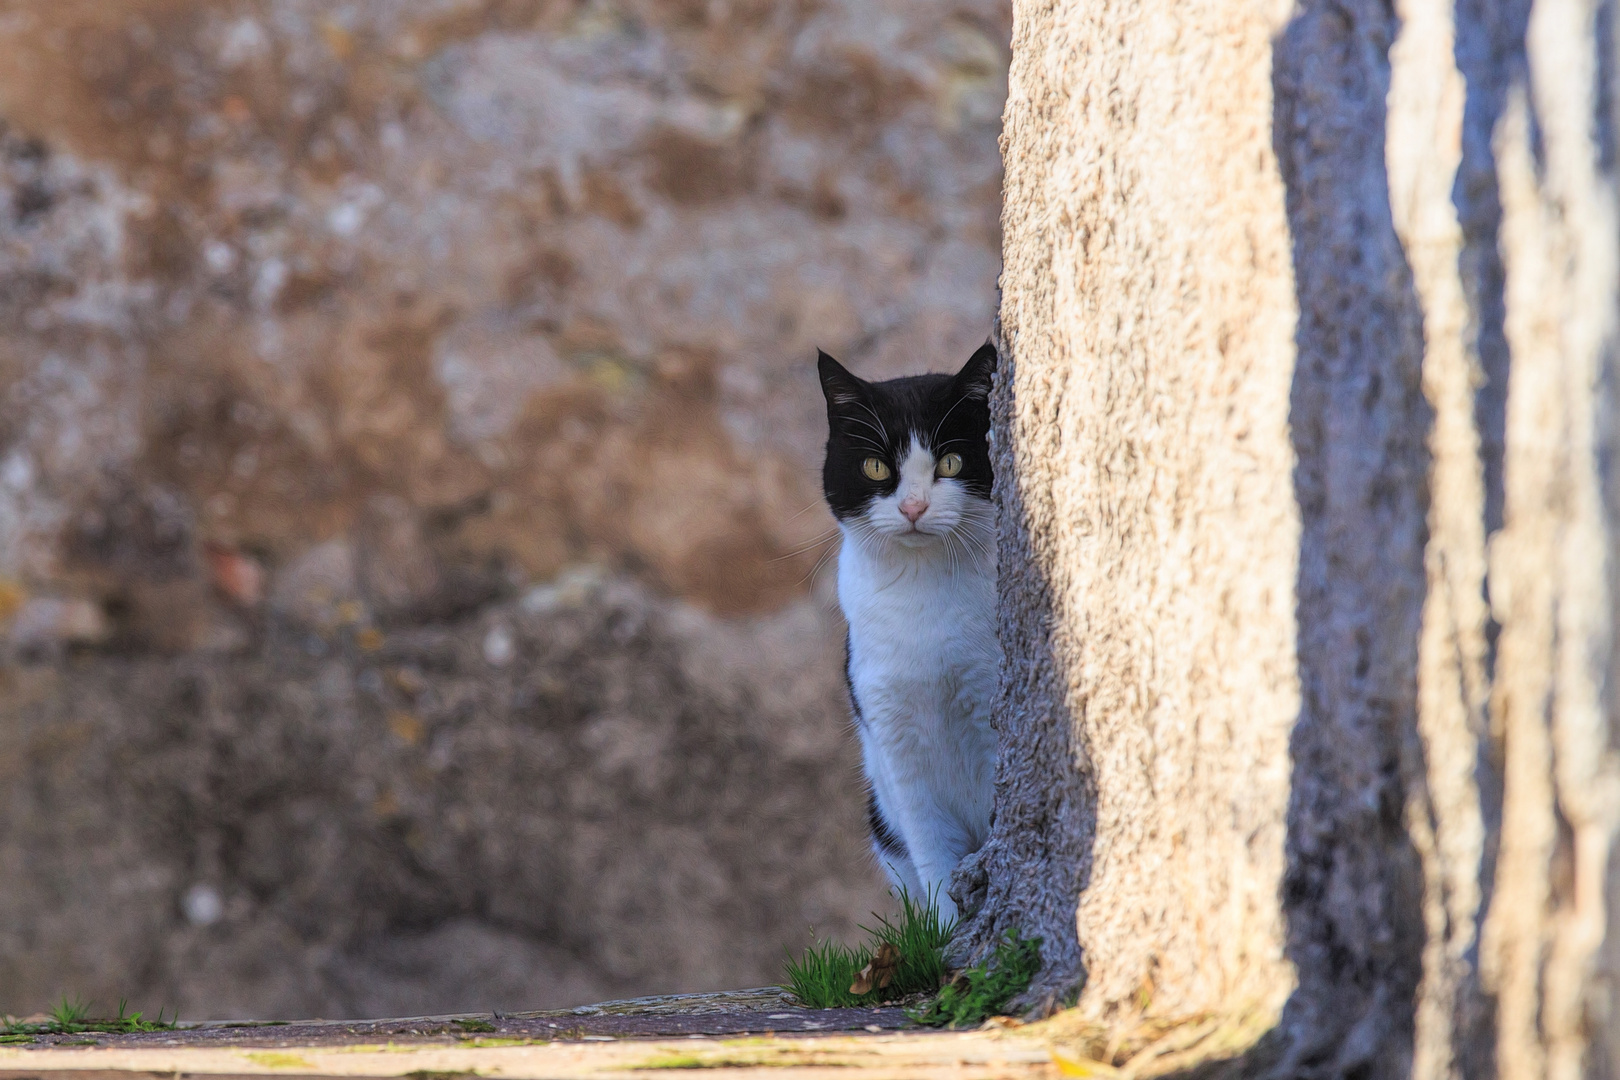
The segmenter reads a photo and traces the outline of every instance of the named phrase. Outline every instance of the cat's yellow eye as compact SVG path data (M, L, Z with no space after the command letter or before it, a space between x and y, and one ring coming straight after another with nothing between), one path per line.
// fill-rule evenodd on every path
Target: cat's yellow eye
M888 465L878 457L868 457L863 462L861 467L864 475L872 481L884 481L890 477L891 471Z
M944 478L955 477L960 473L963 466L963 461L961 455L955 453L951 453L941 457L936 466L936 475Z

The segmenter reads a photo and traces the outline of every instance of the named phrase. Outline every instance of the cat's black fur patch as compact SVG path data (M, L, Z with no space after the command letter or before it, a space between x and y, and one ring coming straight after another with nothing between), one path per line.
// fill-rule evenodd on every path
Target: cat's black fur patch
M853 657L850 636L846 629L844 645L844 671L847 691L855 724L858 728L864 721L859 702L854 694L851 668Z
M880 810L874 793L868 790L868 822L874 842L885 853L897 859L909 857L904 843L894 831Z
M892 493L898 483L900 459L908 450L912 433L920 432L930 451L940 456L955 452L963 457L963 468L956 478L974 495L989 500L993 476L988 450L990 380L998 355L989 343L979 348L956 375L930 374L870 383L855 376L825 352L819 352L818 365L828 411L829 435L823 474L825 496L832 511L840 520L860 515L872 498ZM872 481L861 471L864 459L877 455L889 465L891 475L884 481Z

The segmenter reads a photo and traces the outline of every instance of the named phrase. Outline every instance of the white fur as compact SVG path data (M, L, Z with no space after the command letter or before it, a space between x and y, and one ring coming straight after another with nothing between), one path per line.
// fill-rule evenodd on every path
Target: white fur
M989 720L1000 654L994 623L996 573L991 503L969 494L957 480L936 478L934 456L915 441L901 463L897 491L872 502L863 518L844 523L838 573L838 597L849 627L851 688L860 712L858 727L866 773L882 813L905 845L910 858L898 861L876 849L892 880L920 899L932 895L947 919L957 912L945 889L958 862L984 842L990 821L995 743ZM907 497L924 500L928 507L913 525L899 510Z

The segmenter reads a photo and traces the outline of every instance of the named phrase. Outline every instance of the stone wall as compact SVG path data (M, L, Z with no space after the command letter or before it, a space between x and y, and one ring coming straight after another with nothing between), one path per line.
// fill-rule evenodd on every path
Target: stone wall
M1149 1006L1157 1017L1222 1007L1274 1011L1289 989L1276 887L1283 867L1288 735L1300 708L1291 619L1300 524L1289 476L1289 380L1294 317L1283 185L1269 141L1270 52L1279 14L1262 6L1213 0L1147 10L1134 3L1035 3L1019 4L1006 125L1004 357L995 398L997 489L1001 512L1000 630L1007 657L996 718L1003 738L993 835L968 872L987 897L971 930L981 951L1011 927L1045 938L1040 994L1059 999L1078 989L1087 1014L1128 1020Z
M987 897L972 928L978 949L1020 922L1058 942L1042 990L1079 990L1080 1013L1120 1025L1183 1020L1226 1055L1253 1044L1224 1074L1281 1077L1613 1077L1620 1069L1620 714L1616 644L1620 337L1620 201L1613 3L1578 0L1302 0L1298 3L1017 0L1006 130L1004 365L997 389L1003 671L996 827L959 885Z
M421 0L341 3L72 0L0 10L0 882L0 1011L29 1012L63 992L204 1016L377 1013L564 1005L587 997L768 982L808 926L846 934L883 896L864 849L861 795L843 723L838 621L817 563L829 524L815 483L822 419L809 359L818 345L876 376L955 366L986 336L994 310L1008 11L998 2Z

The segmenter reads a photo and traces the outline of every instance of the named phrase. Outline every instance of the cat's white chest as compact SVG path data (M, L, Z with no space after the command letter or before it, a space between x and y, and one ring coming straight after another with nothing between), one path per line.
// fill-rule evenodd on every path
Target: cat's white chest
M984 705L988 707L998 657L994 629L995 578L993 568L959 568L954 574L941 562L874 559L848 543L839 558L839 598L851 635L851 678L863 707L868 693L885 696L903 686L906 692L927 699L963 692L985 691Z
M839 599L849 627L849 675L866 771L879 811L904 842L910 866L889 868L904 885L932 893L949 915L953 909L942 889L959 859L982 844L988 828L993 782L994 739L989 722L999 660L995 628L995 573L994 566L890 552L875 555L847 538L839 563Z

